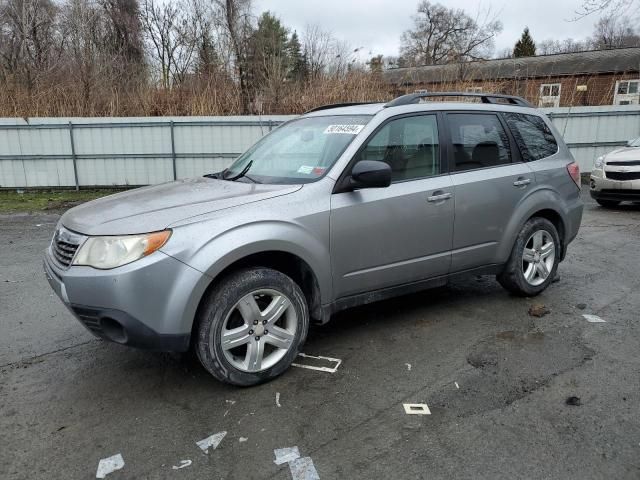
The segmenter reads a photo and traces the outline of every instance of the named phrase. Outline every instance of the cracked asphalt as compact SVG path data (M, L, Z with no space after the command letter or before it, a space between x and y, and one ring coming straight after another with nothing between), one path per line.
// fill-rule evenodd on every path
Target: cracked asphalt
M582 229L560 269L559 281L534 300L510 297L492 277L471 277L434 290L342 312L328 326L312 328L304 352L343 359L336 374L293 368L271 383L244 390L216 382L191 357L137 351L96 340L70 315L50 289L41 270L41 259L58 217L54 215L0 216L0 479L94 479L99 460L121 452L126 467L110 475L108 479L291 479L287 465L275 466L273 449L298 446L303 456L311 456L321 479L639 479L640 467L640 205L604 211L587 197ZM228 432L218 448L205 455L194 442L221 431ZM431 416L405 415L402 403L428 403ZM551 313L539 318L528 315L529 307L542 303ZM599 314L607 323L587 323L581 314ZM177 471L171 468L187 458L193 464ZM567 398L579 397L579 405L566 405Z

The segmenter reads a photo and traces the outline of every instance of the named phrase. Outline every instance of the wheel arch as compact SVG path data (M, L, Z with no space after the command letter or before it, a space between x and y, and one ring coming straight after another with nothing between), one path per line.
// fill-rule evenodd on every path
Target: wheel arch
M527 220L536 217L544 218L550 221L555 227L558 233L560 240L561 255L560 256L561 260L564 259L564 255L566 250L565 245L566 226L562 217L557 210L549 208L544 208L532 214Z
M567 235L567 215L562 208L562 200L556 193L549 190L538 190L525 198L523 202L517 207L515 212L505 230L501 246L498 251L497 263L504 263L508 260L516 238L518 234L527 221L535 217L539 217L547 219L556 227L561 244L561 252L560 259L563 260L566 252Z
M241 269L254 268L269 268L280 272L288 276L298 285L305 295L311 318L320 321L322 317L322 296L319 282L316 274L308 263L301 257L288 251L280 250L264 250L243 256L229 263L216 274L211 280L199 302L197 311L199 311L205 299L218 284L231 273Z

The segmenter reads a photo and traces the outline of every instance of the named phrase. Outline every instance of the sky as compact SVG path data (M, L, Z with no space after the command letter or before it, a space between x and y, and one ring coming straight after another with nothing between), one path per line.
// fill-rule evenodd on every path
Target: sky
M282 20L288 28L301 32L307 24L316 24L329 31L338 39L345 40L355 48L363 46L367 56L370 50L373 55L398 56L401 33L412 26L412 16L417 10L418 0L254 0L256 13L269 10ZM496 39L496 53L513 47L526 25L535 40L574 38L578 40L590 36L597 16L590 16L573 22L582 0L486 0L481 2L460 0L440 0L447 7L464 9L475 17L479 8L483 10L490 8L503 23L503 31Z

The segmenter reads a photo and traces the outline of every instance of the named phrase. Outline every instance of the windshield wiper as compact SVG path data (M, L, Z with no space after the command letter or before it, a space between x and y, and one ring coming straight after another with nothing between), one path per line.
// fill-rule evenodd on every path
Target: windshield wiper
M232 177L226 178L224 175L224 171L221 178L227 180L232 181L236 181L241 178L245 177L254 183L258 183L257 181L247 175L247 173L251 167L253 163L252 159L244 168L241 172L236 175Z

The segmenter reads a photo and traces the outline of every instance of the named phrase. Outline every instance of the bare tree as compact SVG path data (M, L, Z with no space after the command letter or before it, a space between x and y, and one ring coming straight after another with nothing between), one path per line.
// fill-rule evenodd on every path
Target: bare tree
M490 11L479 12L474 19L463 10L450 8L423 0L419 3L417 14L413 17L414 28L403 32L401 39L401 54L409 64L418 64L431 65L456 61L457 62L488 58L493 50L495 36L502 30L502 23L492 15Z
M585 51L592 48L591 42L587 40L582 41L569 38L563 40L551 39L543 40L537 44L537 55L545 55L565 53L572 53Z
M104 24L104 30L103 49L110 58L110 64L113 77L118 77L117 89L130 89L134 84L145 81L146 67L143 32L141 20L139 0L97 0L102 10L101 14Z
M55 4L50 0L0 0L0 57L5 75L11 75L28 88L32 89L40 77L46 74L54 67L61 40L56 29L56 18L58 10Z
M103 48L104 28L100 11L97 5L91 0L69 0L63 7L61 14L61 28L66 40L62 60L68 75L68 82L76 83L80 86L79 90L82 108L86 111L90 109L93 95L98 83L106 81L103 74L106 66Z
M212 0L219 29L220 44L226 46L229 67L234 73L233 77L238 81L243 112L248 114L251 101L249 64L249 40L253 31L253 26L251 13L252 9L252 0Z
M305 29L302 35L302 43L305 56L307 60L309 71L309 75L311 79L317 79L325 70L332 61L331 57L337 54L333 48L334 40L330 32L323 30L318 24L308 24Z
M167 89L184 81L186 75L193 70L196 57L198 38L195 18L185 4L175 3L171 0L161 3L154 0L144 0L142 11L142 23L147 35L151 48L150 54L160 70L160 78L162 86Z
M594 34L591 40L592 44L595 49L607 49L640 46L640 36L637 34L628 17L617 17L612 14L608 14L599 19L595 26Z
M578 10L576 13L579 18L593 14L602 12L617 13L629 13L630 9L640 9L640 2L637 0L583 0L582 6Z

